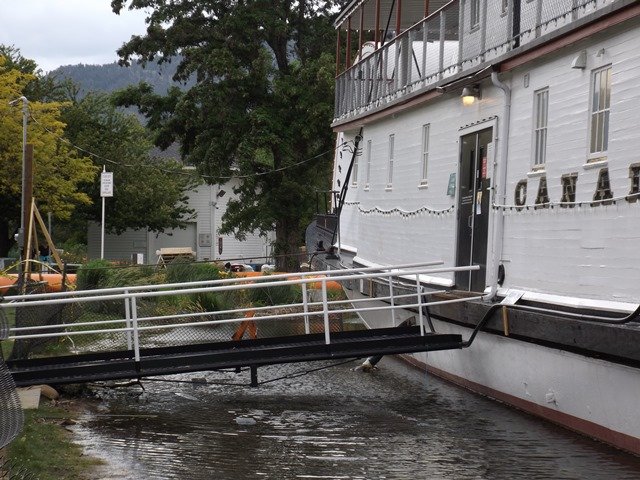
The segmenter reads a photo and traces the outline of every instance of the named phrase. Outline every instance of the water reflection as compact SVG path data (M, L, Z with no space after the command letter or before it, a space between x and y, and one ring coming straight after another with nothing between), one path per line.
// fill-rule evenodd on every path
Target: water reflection
M145 382L146 393L137 398L134 390L119 390L105 398L106 414L86 418L78 430L90 452L107 458L112 466L104 479L399 479L636 479L640 477L640 459L561 429L406 368L391 359L384 359L380 370L371 375L352 371L355 363L263 385L255 389L234 385L193 385L181 383ZM194 376L205 376L209 382L248 382L248 373L211 372ZM277 377L306 368L297 364L260 368L260 380ZM177 380L189 380L188 375L170 377Z

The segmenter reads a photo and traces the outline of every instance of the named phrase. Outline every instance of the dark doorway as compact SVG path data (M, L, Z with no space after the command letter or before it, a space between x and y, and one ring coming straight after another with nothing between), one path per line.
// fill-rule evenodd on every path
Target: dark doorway
M480 270L468 272L457 272L455 279L457 288L461 290L480 292L484 291L486 280L486 269L488 225L490 202L490 179L488 175L490 168L488 154L488 146L493 140L492 127L461 137L458 206L458 232L456 266L480 265Z

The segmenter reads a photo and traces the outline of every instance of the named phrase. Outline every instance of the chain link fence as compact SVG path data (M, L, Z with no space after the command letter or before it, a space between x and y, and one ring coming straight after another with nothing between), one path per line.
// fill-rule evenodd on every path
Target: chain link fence
M4 361L4 349L6 348L9 329L9 321L4 311L0 308L0 345L2 348L2 355L0 358L0 449L2 449L18 436L22 429L24 420L23 413L13 379Z

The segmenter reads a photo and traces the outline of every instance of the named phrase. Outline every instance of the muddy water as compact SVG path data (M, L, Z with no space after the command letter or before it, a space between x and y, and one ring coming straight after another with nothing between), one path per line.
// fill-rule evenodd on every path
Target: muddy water
M359 363L347 364L250 388L236 385L216 385L212 382L248 383L248 373L218 372L170 377L174 380L188 381L193 377L205 377L210 384L204 385L144 381L145 394L135 387L103 393L104 412L86 416L76 430L87 451L110 462L99 479L514 479L640 479L640 458L631 456L444 383L385 358L379 371L369 375L350 370ZM325 365L318 363L260 368L259 375L262 381Z

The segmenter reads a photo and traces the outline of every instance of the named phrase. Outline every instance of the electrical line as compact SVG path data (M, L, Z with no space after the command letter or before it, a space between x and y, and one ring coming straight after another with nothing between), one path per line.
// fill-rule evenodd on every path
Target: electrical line
M57 139L67 144L78 151L95 159L102 162L129 168L138 168L143 167L155 169L162 172L172 174L178 174L188 176L192 176L192 174L183 170L177 171L164 168L157 165L147 164L134 165L115 161L85 149L74 144L69 140L61 136L44 125L30 112L30 118L37 124L47 132L51 134ZM271 174L299 166L322 157L341 148L350 142L343 142L334 149L325 151L314 156L293 164L264 172L257 172L252 174L223 176L215 176L202 174L198 174L200 178L205 179L218 180L243 179Z

